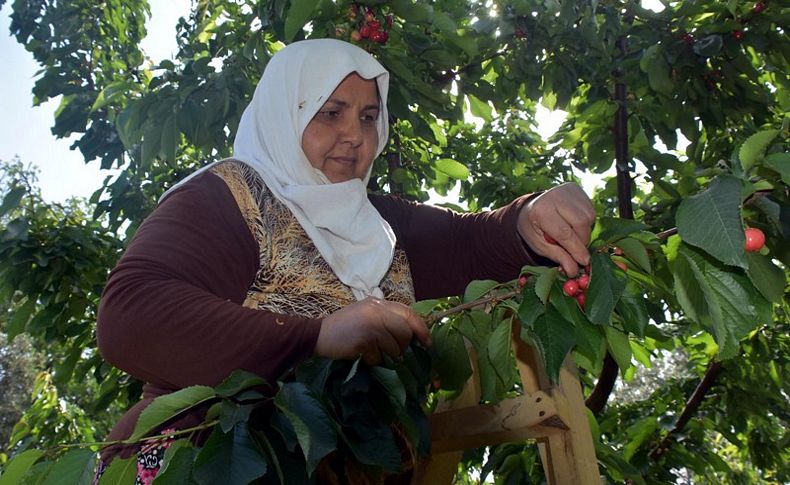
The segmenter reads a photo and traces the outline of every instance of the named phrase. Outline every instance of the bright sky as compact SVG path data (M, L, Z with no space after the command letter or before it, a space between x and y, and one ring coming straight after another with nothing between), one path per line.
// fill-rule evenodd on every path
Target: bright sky
M98 160L85 165L80 151L68 149L76 137L69 139L56 139L50 131L60 99L51 100L38 107L33 107L31 90L34 84L39 67L31 56L9 33L11 2L6 2L0 10L0 56L3 60L4 68L0 70L0 111L3 115L0 127L0 160L9 160L17 156L26 164L32 164L40 168L39 181L43 197L47 200L61 202L72 196L88 197L99 187L109 172L99 170ZM154 62L173 57L176 49L175 28L177 19L189 12L190 0L150 0L152 14L147 26L149 34L142 43L143 50ZM540 125L538 129L542 136L547 137L558 129L564 117L563 113L551 113L540 107L539 116ZM658 10L663 8L658 0L643 0L643 5ZM589 189L595 183L590 182Z

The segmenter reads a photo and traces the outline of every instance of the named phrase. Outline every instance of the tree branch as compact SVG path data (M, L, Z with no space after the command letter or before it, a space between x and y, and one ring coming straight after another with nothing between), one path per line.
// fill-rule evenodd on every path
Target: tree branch
M466 310L487 304L514 297L521 293L521 289L517 289L498 295L494 295L476 300L471 302L465 303L440 312L430 314L425 320L426 325L430 328L432 325L446 317Z
M592 411L594 415L598 416L603 410L614 387L619 369L618 365L611 355L607 353L604 359L601 373L593 390L585 402L586 407Z
M719 361L715 361L710 363L708 368L701 382L699 383L686 403L685 407L673 428L668 433L651 452L650 456L652 460L657 460L663 456L674 441L675 437L685 426L697 412L706 394L710 389L723 368L723 363Z

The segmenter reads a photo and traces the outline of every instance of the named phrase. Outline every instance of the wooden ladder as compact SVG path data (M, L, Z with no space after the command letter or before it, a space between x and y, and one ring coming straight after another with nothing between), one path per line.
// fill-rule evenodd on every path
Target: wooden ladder
M432 440L431 455L420 461L415 478L416 483L428 485L452 484L464 450L530 439L537 442L548 485L588 485L601 483L588 417L576 368L570 356L566 358L557 384L551 384L535 349L520 339L520 325L516 320L513 324L513 344L524 395L505 400L496 405L479 405L481 390L474 349L469 350L474 372L458 398L440 403L431 419Z

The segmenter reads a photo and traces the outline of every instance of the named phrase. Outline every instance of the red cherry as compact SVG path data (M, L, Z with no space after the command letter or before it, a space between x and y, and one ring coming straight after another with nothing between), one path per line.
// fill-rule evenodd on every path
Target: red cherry
M370 34L370 39L378 43L385 43L388 37L387 33L380 30L372 30Z
M390 14L386 16L386 24L388 28L391 28L393 23L393 16L394 15Z
M763 2L756 2L753 7L752 11L757 14L761 13L765 10L766 6L767 5Z
M740 30L737 30L732 32L732 37L737 41L741 41L743 37L744 33Z
M760 229L756 228L747 228L745 231L745 250L748 252L758 252L764 247L765 243L765 235Z
M628 267L627 264L621 261L614 261L614 264L618 266L622 271L626 272L628 271Z
M683 41L689 45L693 45L695 41L695 39L693 35L689 33L687 33L682 37Z
M586 294L584 293L580 293L574 297L576 298L578 304L583 311L585 308L586 298Z
M370 9L366 10L365 19L367 22L371 22L375 20L375 16L374 12Z
M371 30L380 30L381 28L381 24L380 22L376 20L371 20L373 21L368 22L369 27L370 25Z
M579 285L575 280L571 279L566 281L563 285L563 292L568 296L573 297L580 293L580 289Z
M587 264L585 267L585 272L589 275L591 275L591 264Z
M521 289L522 288L527 284L528 278L526 275L523 275L519 277L518 281L518 285Z
M355 42L359 42L362 38L361 33L357 30L353 30L350 35L351 40Z
M613 252L614 255L618 255L619 256L623 254L623 250L622 249L618 247L614 247Z
M526 37L526 33L523 29L519 28L516 28L514 32L515 37L519 39L525 39Z
M557 244L557 241L551 236L544 232L543 236L545 241L549 244Z
M360 28L359 32L362 38L369 38L371 33L371 29L368 25L364 25Z
M584 274L580 276L576 280L579 286L582 290L586 290L589 286L590 277L586 274Z

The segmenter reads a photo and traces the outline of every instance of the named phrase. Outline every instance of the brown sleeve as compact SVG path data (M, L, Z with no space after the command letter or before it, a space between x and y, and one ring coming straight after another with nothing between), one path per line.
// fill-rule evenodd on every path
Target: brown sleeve
M198 176L165 199L143 223L111 275L102 297L98 314L97 337L100 352L107 361L138 378L160 387L176 389L195 384L217 385L234 369L244 369L263 376L271 383L292 365L312 355L320 327L320 320L277 314L245 308L241 305L258 268L258 248L228 188L221 179L209 172Z
M371 201L393 228L399 244L407 253L417 300L462 294L467 284L472 280L487 279L506 281L517 277L524 264L540 264L546 262L530 251L519 236L516 224L519 211L531 196L526 195L499 209L487 212L462 214L443 208L410 202L396 197L370 195Z

